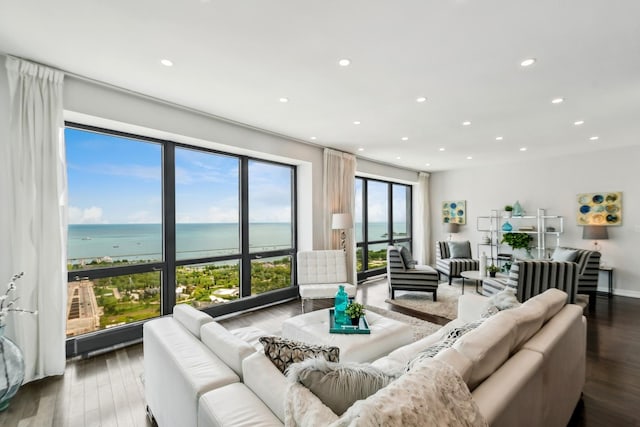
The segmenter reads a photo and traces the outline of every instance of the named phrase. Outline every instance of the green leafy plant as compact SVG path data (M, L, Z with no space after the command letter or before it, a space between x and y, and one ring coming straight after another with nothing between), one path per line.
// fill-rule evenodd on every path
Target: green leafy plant
M345 311L346 315L353 319L362 317L365 313L365 309L363 305L359 303L355 302L351 302L347 307Z
M513 210L513 206L509 205L505 205L504 210L504 211L508 212L512 212Z
M501 243L505 243L509 245L513 249L524 249L528 248L530 243L534 239L529 234L523 233L505 233L502 237Z
M487 272L499 272L501 269L493 264L491 264L491 265L487 267Z

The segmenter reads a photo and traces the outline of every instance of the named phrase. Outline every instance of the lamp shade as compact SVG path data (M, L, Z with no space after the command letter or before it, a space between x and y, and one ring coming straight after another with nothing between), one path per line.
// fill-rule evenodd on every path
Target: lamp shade
M458 233L459 231L459 224L455 223L444 223L444 231L447 233Z
M332 229L338 230L349 229L353 227L353 223L351 214L347 213L334 213L332 217Z
M587 225L583 227L583 234L581 238L591 240L608 240L608 232L606 226Z

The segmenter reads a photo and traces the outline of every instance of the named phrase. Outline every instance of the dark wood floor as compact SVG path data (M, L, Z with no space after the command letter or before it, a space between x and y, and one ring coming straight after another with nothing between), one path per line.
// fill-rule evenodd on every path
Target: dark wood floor
M142 345L138 344L84 360L68 361L65 376L49 378L27 384L21 388L6 411L0 414L0 427L42 427L46 426L65 427L86 426L151 427L145 416L143 385ZM587 373L583 402L576 410L570 426L640 426L640 299L617 297L598 297L595 311L587 314L588 326ZM230 328L253 325L268 331L278 331L283 320L301 312L299 300L256 311L226 318L220 321ZM375 280L359 288L358 299L364 303L388 309L394 308L384 302L387 295L386 280ZM432 316L419 316L441 325L445 320ZM329 302L317 301L313 307L307 306L307 310L327 306ZM419 314L402 311L406 314Z

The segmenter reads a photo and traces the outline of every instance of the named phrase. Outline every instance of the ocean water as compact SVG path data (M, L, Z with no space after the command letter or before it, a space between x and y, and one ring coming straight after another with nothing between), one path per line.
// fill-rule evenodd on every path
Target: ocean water
M108 257L114 260L162 260L162 224L70 224L68 230L68 258L70 263L75 263ZM208 223L204 224L176 224L176 247L178 260L239 253L240 244L238 223ZM287 223L250 223L249 234L251 251L277 250L291 247L292 236L291 225ZM387 238L387 223L369 223L369 241L381 240ZM394 237L401 237L406 228L404 223L395 223L394 228ZM355 224L356 240L362 241L362 224Z

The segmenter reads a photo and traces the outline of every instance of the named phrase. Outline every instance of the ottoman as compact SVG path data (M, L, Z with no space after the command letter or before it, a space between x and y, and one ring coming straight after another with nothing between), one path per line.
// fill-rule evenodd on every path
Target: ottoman
M329 309L324 309L293 317L285 321L282 326L282 337L312 344L333 346L340 347L340 362L371 362L406 344L413 342L413 333L411 328L408 324L384 317L370 311L366 311L366 318L370 328L371 334L333 334L329 332Z

